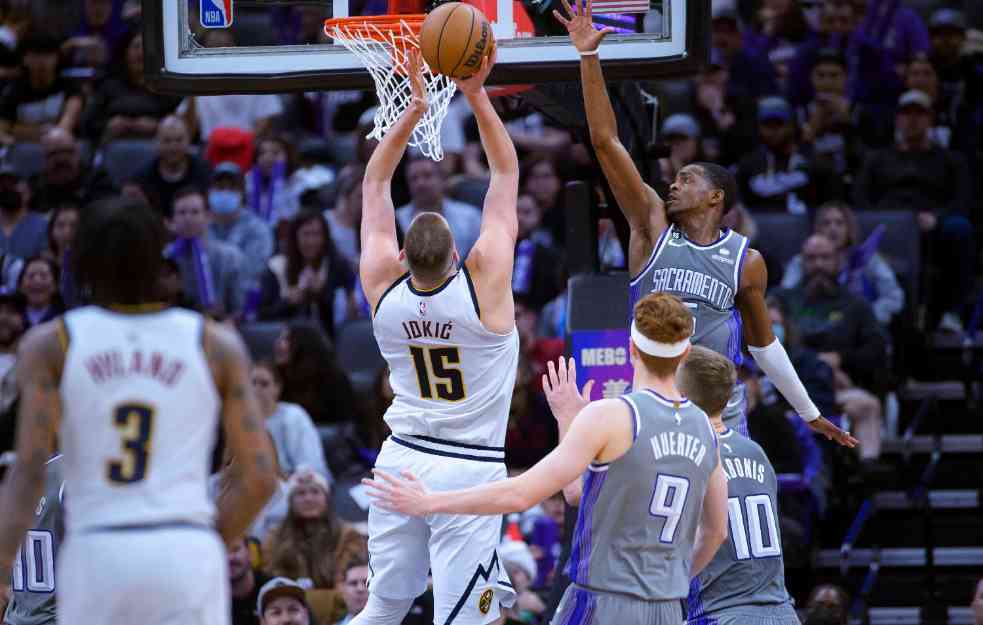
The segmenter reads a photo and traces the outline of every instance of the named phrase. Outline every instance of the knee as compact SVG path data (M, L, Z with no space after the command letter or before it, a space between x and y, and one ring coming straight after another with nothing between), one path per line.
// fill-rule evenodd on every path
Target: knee
M413 599L392 599L384 598L370 591L366 605L353 622L359 625L396 625L402 621L413 605Z

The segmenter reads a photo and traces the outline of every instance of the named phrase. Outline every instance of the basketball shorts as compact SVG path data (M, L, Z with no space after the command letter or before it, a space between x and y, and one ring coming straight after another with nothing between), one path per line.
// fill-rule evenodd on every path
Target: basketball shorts
M740 606L721 610L689 621L687 625L800 625L800 621L794 607L789 604L777 605Z
M592 591L571 583L566 590L550 625L605 625L622 624L645 625L679 625L686 620L682 600L645 601L626 595Z
M434 622L449 625L486 625L500 617L499 603L509 607L515 602L515 592L498 556L497 547L501 539L502 516L480 516L439 514L422 517L411 517L372 506L369 510L369 591L385 599L402 600L415 598L427 589L429 571L433 579ZM375 466L394 475L408 469L432 491L460 489L507 478L502 448L470 446L466 447L449 442L394 434L383 445Z
M734 430L743 435L749 437L749 433L747 423L747 408L746 389L744 383L738 382L733 388L731 396L723 411L722 416L723 423L729 428Z
M210 529L188 525L166 525L80 532L71 534L59 552L57 597L58 605L57 623L61 625L230 625L230 607L226 550L218 535Z

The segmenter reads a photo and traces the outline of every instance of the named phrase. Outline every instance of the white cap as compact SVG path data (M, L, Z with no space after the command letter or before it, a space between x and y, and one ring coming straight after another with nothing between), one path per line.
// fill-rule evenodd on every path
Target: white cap
M537 573L537 567L536 562L529 547L526 543L521 541L507 540L498 547L498 552L502 562L502 566L506 568L510 566L518 567L525 572L529 576L530 580L535 580Z

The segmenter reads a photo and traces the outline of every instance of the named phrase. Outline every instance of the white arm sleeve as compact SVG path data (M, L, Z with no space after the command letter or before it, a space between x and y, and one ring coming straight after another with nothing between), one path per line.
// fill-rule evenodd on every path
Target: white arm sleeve
M820 411L812 401L792 365L785 350L777 337L770 345L763 347L748 346L749 352L762 371L767 375L774 385L803 420L810 422L820 417Z

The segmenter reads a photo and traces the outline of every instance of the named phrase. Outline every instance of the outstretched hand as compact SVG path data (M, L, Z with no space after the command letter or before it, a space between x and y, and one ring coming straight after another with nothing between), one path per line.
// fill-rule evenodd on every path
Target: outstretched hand
M596 50L606 35L615 31L609 26L599 30L592 23L592 0L582 0L586 3L581 6L581 0L574 0L576 9L570 6L569 0L561 0L565 15L554 9L552 14L567 29L572 43L580 53L588 53Z
M408 68L408 78L411 89L412 98L409 109L418 114L424 113L427 109L428 104L426 92L424 85L423 68L423 63L421 53L419 49L409 46L407 52Z
M573 358L569 358L569 366L566 359L561 356L554 367L554 361L547 362L548 372L543 374L542 385L547 401L554 416L559 423L569 425L581 410L590 403L590 394L595 380L589 380L580 392L577 387L576 365Z
M491 53L482 57L480 67L478 71L470 76L462 78L452 78L458 89L466 96L471 95L479 92L483 87L488 76L497 59L497 46Z
M824 417L820 417L808 423L809 427L816 433L825 436L828 440L832 440L843 446L853 448L858 444L858 440L846 432L836 426Z
M401 478L380 469L373 469L374 479L365 478L362 482L367 488L367 493L374 503L384 509L414 516L422 516L429 513L427 509L427 498L430 492L413 474L408 471L401 472Z

